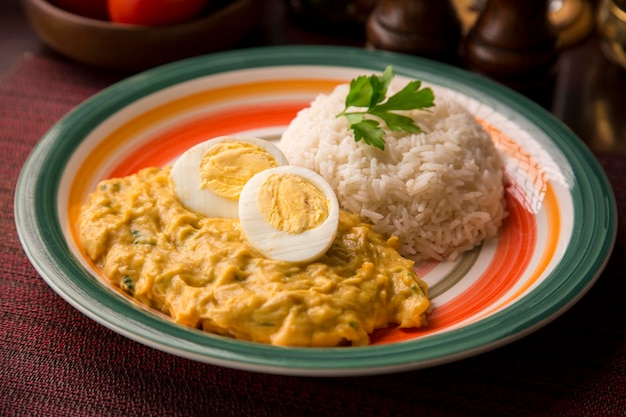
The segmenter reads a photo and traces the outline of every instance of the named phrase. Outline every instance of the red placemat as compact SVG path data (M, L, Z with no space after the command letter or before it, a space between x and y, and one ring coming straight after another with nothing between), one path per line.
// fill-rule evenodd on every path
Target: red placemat
M183 416L206 415L233 416L417 416L481 416L492 415L567 416L624 415L626 398L626 290L624 246L626 237L626 216L620 220L618 242L613 256L600 280L581 301L550 325L515 343L482 355L443 366L393 375L341 378L310 378L269 375L228 369L191 361L146 347L113 332L82 315L49 288L28 261L21 248L14 225L13 197L20 168L41 136L68 111L93 94L122 77L64 61L34 56L25 57L0 80L0 89L0 243L0 416ZM614 187L620 213L626 213L626 156L604 154L597 155Z

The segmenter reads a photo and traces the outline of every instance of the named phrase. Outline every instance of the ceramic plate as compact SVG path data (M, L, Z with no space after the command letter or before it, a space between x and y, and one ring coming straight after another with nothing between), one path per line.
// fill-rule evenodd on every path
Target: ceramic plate
M272 373L307 375L357 375L399 371L437 365L489 350L519 338L546 324L569 308L589 289L603 268L613 246L616 230L615 202L610 185L594 157L574 134L540 107L521 96L490 81L456 68L410 56L345 47L280 47L233 51L182 61L145 72L114 85L76 108L45 135L23 168L16 192L15 210L18 233L29 259L48 284L73 306L96 321L136 341L173 354L221 366ZM247 134L276 140L295 115L315 97L361 74L381 73L388 64L393 65L399 82L417 78L462 102L490 132L506 163L508 217L499 235L453 262L428 262L417 265L417 272L428 282L434 307L429 327L408 331L393 327L373 333L371 346L331 348L284 348L239 341L186 328L134 303L101 280L81 251L77 241L76 224L78 210L101 179L134 173L142 167L167 165L192 144L223 134Z

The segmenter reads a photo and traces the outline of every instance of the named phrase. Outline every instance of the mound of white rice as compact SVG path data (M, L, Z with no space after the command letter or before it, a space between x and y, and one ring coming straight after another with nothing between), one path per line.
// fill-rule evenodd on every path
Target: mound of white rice
M506 213L501 161L488 134L460 104L435 91L435 107L427 111L403 112L416 120L423 132L418 134L390 132L386 134L384 151L360 141L356 143L346 117L336 117L344 108L348 85L341 85L331 94L318 96L309 107L300 111L284 133L279 145L291 163L312 169L325 177L337 194L341 207L347 211L360 214L363 220L373 223L373 229L387 236L398 236L402 243L401 254L414 259L453 259L459 253L473 248L485 239L496 235Z

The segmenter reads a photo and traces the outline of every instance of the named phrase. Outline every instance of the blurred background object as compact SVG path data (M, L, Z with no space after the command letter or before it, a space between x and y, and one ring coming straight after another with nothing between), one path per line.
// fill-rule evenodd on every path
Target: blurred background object
M595 31L596 19L589 22L587 10L591 8L593 16L598 16L598 21L604 23L600 0L549 0L548 14L557 38L558 69L552 103L541 103L564 122L594 150L626 152L626 119L623 107L626 78L624 70L609 52L610 61L599 46L607 41L606 49L616 38L614 28L606 32L602 23ZM196 36L188 47L221 50L272 45L346 45L360 47L366 44L366 25L368 13L375 7L376 0L308 0L301 2L294 0L227 0L231 3L250 6L243 19L236 20L236 14L221 23L233 22L226 32L215 34L219 25L208 28L215 33L211 36ZM38 0L0 0L0 74L19 61L33 55L63 61L67 55L62 56L42 42L26 19L23 10L27 1L33 2ZM466 37L485 8L488 0L451 0L462 27L462 38ZM572 27L585 27L565 42L564 33ZM149 60L160 61L166 58L161 47ZM108 67L86 69L109 74ZM124 54L125 59L143 60L139 54L135 56ZM350 21L345 27L340 23L326 23ZM130 69L122 73L132 73L138 71ZM158 39L153 42L158 50ZM461 59L459 66L466 65ZM314 15L306 17L311 10ZM210 23L214 18L206 17ZM177 51L182 54L190 51Z
M590 35L594 27L594 18L593 7L589 0L550 0L548 11L548 15L551 23L555 29L557 34L559 48L567 48L579 42L583 39Z
M366 29L367 43L370 47L417 55L450 63L458 63L462 32L461 24L454 6L450 0L380 0L368 19Z
M597 13L598 31L601 37L600 45L603 52L611 61L626 69L626 0L602 0L598 7Z
M586 38L593 32L594 24L594 0L549 0L548 7L548 18L556 32L558 39L559 48L565 48L576 44ZM455 0L454 2L460 15L466 33L473 26L479 15L484 9L488 0Z
M543 105L548 105L551 101L557 69L558 53L557 34L549 19L549 10L550 0L488 0L474 25L469 31L465 40L464 57L467 68L475 72L483 74L527 95Z
M379 0L369 17L365 29L367 47L413 54L461 66L494 79L532 98L547 107L551 102L560 51L579 43L592 34L594 27L594 4L589 0Z
M363 27L370 13L376 5L379 0L284 0L288 8L290 17L298 24L312 31L338 34L348 38L358 38L362 37L363 31Z
M22 0L24 11L33 29L48 46L60 53L76 61L99 67L123 71L139 71L180 59L227 49L233 47L254 29L261 15L265 0L213 0L202 14L189 22L164 26L148 26L117 23L106 20L88 18L67 11L45 0Z

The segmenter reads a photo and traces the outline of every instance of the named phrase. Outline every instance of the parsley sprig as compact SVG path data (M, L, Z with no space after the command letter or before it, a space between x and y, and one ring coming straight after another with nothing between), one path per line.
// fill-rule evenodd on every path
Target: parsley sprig
M350 89L345 102L345 108L337 117L344 116L348 119L351 129L354 133L356 142L362 140L368 144L384 150L385 142L383 136L385 132L377 119L382 120L390 131L403 131L411 133L418 133L422 131L410 117L395 113L395 111L417 110L430 108L434 106L434 93L429 87L421 88L421 81L417 80L411 81L400 91L388 98L386 97L388 88L395 75L392 66L387 66L382 75L360 76L352 80L350 84ZM347 111L355 107L366 108L366 111Z

